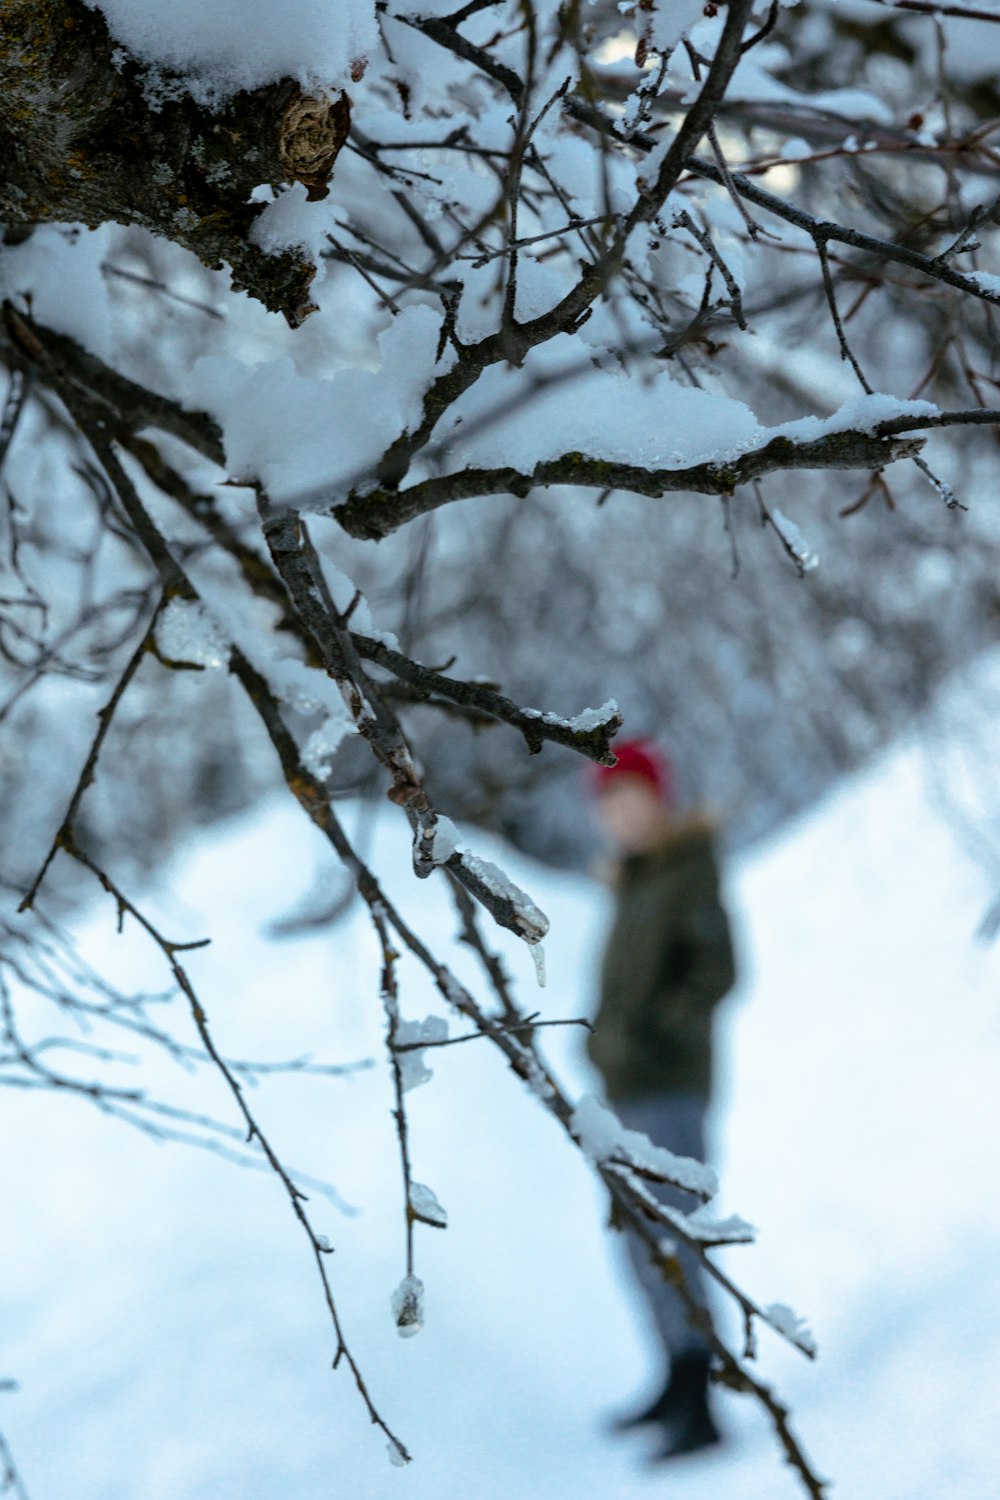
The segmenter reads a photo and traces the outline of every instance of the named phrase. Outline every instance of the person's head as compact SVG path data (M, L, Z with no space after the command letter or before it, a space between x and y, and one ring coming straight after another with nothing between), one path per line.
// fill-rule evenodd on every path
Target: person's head
M674 804L674 783L670 765L665 756L648 740L625 741L613 747L618 761L614 767L598 767L593 778L598 819L616 846L625 853L638 853L655 846L672 820Z

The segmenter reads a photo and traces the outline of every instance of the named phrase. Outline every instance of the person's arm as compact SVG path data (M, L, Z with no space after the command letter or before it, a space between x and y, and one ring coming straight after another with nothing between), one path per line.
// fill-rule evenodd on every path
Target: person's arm
M708 1012L732 989L736 976L729 921L714 884L698 882L698 888L691 891L689 900L664 923L664 946L654 1009L658 1020L667 1025L685 1016Z

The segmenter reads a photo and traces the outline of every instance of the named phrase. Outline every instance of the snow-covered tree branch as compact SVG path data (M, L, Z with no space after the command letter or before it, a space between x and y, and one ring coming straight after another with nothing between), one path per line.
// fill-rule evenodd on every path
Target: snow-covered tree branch
M327 1243L308 1214L303 1186L245 1089L273 1069L349 1073L357 1062L230 1058L182 956L193 945L147 914L141 879L190 829L282 787L318 829L370 916L380 959L365 983L384 1016L404 1195L405 1271L394 1302L401 1333L423 1322L418 1230L448 1222L431 1189L413 1179L406 1098L429 1048L481 1037L596 1168L614 1209L687 1296L671 1238L688 1246L741 1318L742 1350L707 1328L721 1380L760 1402L807 1494L826 1492L778 1397L752 1367L758 1323L812 1356L797 1320L773 1315L712 1254L752 1236L743 1220L713 1218L711 1169L648 1146L589 1099L573 1100L544 1059L541 1018L518 1001L480 917L524 940L540 967L549 917L454 824L472 731L500 745L505 773L557 775L557 761L611 765L622 714L612 673L599 696L567 701L628 615L636 553L657 580L677 551L677 577L720 622L736 594L704 569L741 564L738 512L773 532L787 587L812 587L815 533L835 555L847 513L883 516L866 545L873 570L904 545L923 556L930 528L968 526L980 636L995 630L996 520L966 516L995 483L1000 279L994 84L927 36L945 24L997 35L990 11L906 0L860 8L721 0L474 0L462 7L395 0L152 6L145 0L13 0L0 11L0 365L5 373L0 420L0 717L12 747L0 773L12 836L3 852L0 1085L66 1092L150 1133L178 1137L273 1173L314 1257L335 1346L396 1463L410 1456L341 1321ZM446 883L456 904L458 938L478 959L478 990L439 955L346 832L336 802L364 785L381 790L407 828L414 879ZM77 962L58 924L101 889L121 922L141 928L173 994L125 995ZM225 1083L224 1118L99 1077L122 1029ZM958 650L918 599L899 625L922 683L941 676ZM466 1034L408 1017L399 954L412 957ZM814 590L810 643L827 638L868 559ZM687 1214L663 1208L644 1183L679 1185L696 1205ZM761 631L787 607L775 596L744 605ZM560 599L579 587L585 629L559 624ZM527 529L558 513L558 541L539 547ZM67 1044L47 1006L93 1035ZM0 1438L0 1488L22 1483ZM869 721L843 755L855 761L874 738ZM501 672L482 673L482 640L498 648ZM526 603L533 566L548 613ZM774 670L775 696L809 702ZM900 517L891 485L914 486ZM921 655L914 620L933 634Z

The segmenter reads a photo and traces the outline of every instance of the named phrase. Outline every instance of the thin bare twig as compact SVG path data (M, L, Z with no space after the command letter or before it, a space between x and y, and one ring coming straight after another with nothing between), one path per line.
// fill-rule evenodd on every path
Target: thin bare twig
M334 1298L326 1259L332 1249L323 1236L318 1233L305 1206L308 1199L283 1162L246 1100L245 1090L217 1048L209 1025L208 1016L178 955L204 946L204 941L179 942L168 939L111 878L72 840L62 846L70 856L87 869L116 903L120 923L125 916L131 917L159 949L179 989L187 1001L190 1014L203 1048L226 1085L245 1126L247 1141L259 1145L271 1171L280 1183L294 1215L308 1241L322 1289L323 1297L336 1339L333 1370L345 1363L373 1424L383 1432L397 1461L410 1462L410 1454L377 1410L356 1359L348 1344Z

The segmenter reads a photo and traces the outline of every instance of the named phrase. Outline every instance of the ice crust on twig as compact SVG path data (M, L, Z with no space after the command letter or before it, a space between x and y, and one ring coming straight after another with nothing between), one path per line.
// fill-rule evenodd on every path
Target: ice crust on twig
M526 716L540 719L544 724L560 726L574 732L585 733L607 724L620 715L619 707L615 699L608 699L600 708L586 708L575 716L567 718L551 712L528 708L523 711Z
M422 1329L424 1322L424 1284L416 1275L409 1274L402 1279L391 1296L391 1307L399 1335L405 1338L414 1336Z
M549 930L549 920L527 894L519 887L496 865L474 854L465 853L462 857L465 868L495 896L502 900L510 903L514 910L517 927L522 937L530 944L538 943Z
M819 566L819 556L810 546L796 523L777 507L773 507L771 513L773 521L787 547L792 553L802 572L814 571Z
M705 1246L728 1244L749 1244L755 1241L757 1234L756 1228L740 1216L733 1214L721 1219L714 1217L708 1206L703 1205L688 1215L682 1215L661 1205L669 1218L685 1229L688 1234Z
M704 1198L714 1197L718 1190L718 1177L711 1167L692 1158L678 1156L665 1148L654 1145L644 1133L626 1128L611 1110L593 1095L586 1095L576 1104L571 1123L573 1133L588 1157L598 1165L622 1164L670 1182Z
M818 1347L805 1319L798 1316L791 1307L782 1303L771 1303L764 1309L763 1316L771 1327L810 1356L815 1356Z
M424 1184L413 1181L410 1185L410 1206L414 1215L427 1224L442 1228L447 1227L448 1215L431 1188Z

